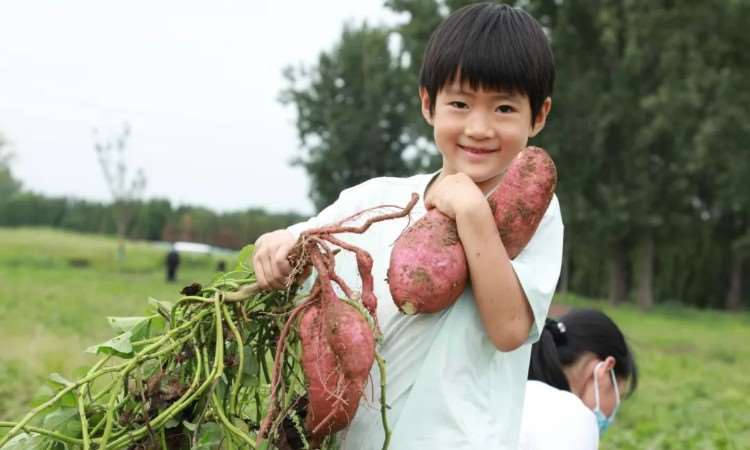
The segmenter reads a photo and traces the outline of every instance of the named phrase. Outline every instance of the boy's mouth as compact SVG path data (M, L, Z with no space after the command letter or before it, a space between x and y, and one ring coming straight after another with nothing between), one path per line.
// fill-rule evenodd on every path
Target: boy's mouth
M496 149L492 148L483 148L464 146L459 144L458 147L464 151L474 154L485 154L492 153L496 151Z

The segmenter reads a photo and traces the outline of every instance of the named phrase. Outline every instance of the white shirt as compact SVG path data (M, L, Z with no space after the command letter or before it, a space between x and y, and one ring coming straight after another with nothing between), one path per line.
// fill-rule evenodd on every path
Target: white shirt
M526 386L526 393L524 403L519 450L594 450L598 449L599 434L596 418L591 410L575 395L568 391L561 390L539 381L529 380Z
M452 449L477 449L516 450L518 441L525 384L528 371L531 344L536 341L543 326L560 271L563 229L557 198L553 198L536 232L527 246L511 263L534 313L534 322L527 342L513 352L501 352L492 344L482 326L470 286L451 308L432 314L405 315L398 311L390 296L386 276L392 245L403 230L427 213L421 198L434 173L404 178L385 177L372 179L342 192L338 200L314 218L288 228L296 236L303 230L333 223L362 210L380 205L406 206L413 192L420 194L420 200L407 218L375 223L365 234L343 234L341 239L368 251L374 259L373 275L378 302L377 313L383 337L376 350L384 357L387 367L386 388L389 424L392 432L390 449L397 450ZM379 371L375 365L356 414L350 426L339 434L343 450L380 450L384 437L380 408ZM355 289L361 288L354 256L343 250L337 255L335 271Z

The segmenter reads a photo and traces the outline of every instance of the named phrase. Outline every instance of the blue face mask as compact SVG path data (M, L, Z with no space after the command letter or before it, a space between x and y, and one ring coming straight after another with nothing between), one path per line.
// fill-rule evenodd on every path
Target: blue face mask
M593 412L596 418L600 436L607 430L614 420L615 416L620 404L620 398L618 386L613 369L610 369L610 373L616 397L616 403L611 415L608 417L604 414L600 407L600 399L597 375L597 370L600 365L604 363L603 361L597 364L594 370L595 405Z

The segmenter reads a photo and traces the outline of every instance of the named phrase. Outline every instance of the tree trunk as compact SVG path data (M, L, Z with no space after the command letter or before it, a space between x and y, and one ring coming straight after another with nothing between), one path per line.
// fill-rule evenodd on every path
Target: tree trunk
M123 261L125 257L125 243L127 227L127 224L122 217L118 217L116 225L117 233L118 244L117 253L117 258L119 261Z
M654 243L653 236L649 230L640 236L638 252L637 285L637 303L641 309L649 309L654 305L653 290Z
M725 305L726 309L735 311L740 309L742 292L742 279L744 258L737 252L733 250L731 263L729 285Z
M626 275L626 259L621 240L609 242L608 251L609 255L608 260L608 285L609 293L608 298L610 304L615 305L625 302L627 294Z
M569 289L570 268L571 260L570 256L570 252L564 248L563 252L562 265L561 270L560 279L558 283L558 292L562 294L567 294Z

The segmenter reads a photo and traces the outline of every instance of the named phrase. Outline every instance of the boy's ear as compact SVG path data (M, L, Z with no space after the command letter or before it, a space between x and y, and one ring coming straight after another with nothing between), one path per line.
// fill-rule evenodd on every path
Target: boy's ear
M421 104L421 111L424 118L429 125L433 127L433 121L432 114L430 110L430 104L431 106L429 95L425 87L419 87L419 93Z
M547 97L544 101L534 120L531 132L529 136L532 137L536 136L544 127L546 123L546 120L551 109L552 103L551 97Z

